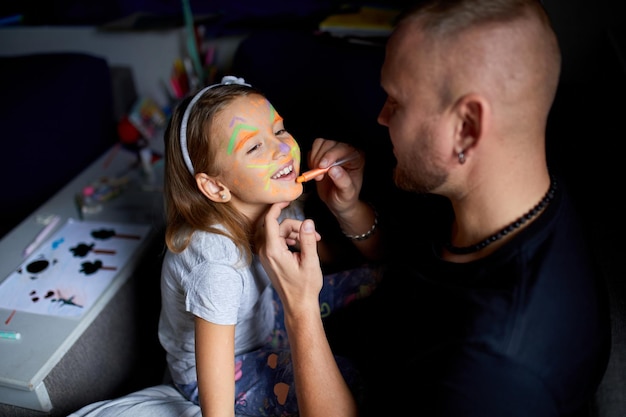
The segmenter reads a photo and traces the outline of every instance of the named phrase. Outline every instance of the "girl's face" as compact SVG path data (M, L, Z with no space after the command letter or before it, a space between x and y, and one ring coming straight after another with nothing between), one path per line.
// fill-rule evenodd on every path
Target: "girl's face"
M301 157L299 147L296 141L284 128L283 119L266 99L258 95L236 97L230 104L217 114L212 125L214 130L214 140L219 141L218 162L223 169L221 180L229 188L234 206L249 216L257 216L266 209L267 204L285 201L293 201L303 193L303 185L295 181L299 174Z

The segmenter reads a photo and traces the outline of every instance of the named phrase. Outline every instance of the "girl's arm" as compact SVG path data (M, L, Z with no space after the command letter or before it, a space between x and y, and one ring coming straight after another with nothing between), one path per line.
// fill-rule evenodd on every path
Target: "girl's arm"
M203 417L234 417L235 378L234 351L235 325L217 325L195 316L195 340L196 360L199 400L202 411Z

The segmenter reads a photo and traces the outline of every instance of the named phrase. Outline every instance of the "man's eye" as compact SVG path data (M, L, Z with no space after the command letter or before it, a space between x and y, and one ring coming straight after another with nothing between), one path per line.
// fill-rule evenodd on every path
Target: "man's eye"
M387 108L388 106L389 113L394 114L398 107L398 103L395 100L391 99L387 99L386 106Z

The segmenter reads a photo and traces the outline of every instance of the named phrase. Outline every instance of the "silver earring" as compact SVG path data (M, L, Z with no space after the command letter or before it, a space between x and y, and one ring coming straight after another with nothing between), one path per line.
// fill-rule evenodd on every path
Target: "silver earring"
M225 194L221 194L220 197L222 200L226 200L227 199L227 195Z
M460 164L464 164L466 159L463 151L462 151L458 153L458 160Z

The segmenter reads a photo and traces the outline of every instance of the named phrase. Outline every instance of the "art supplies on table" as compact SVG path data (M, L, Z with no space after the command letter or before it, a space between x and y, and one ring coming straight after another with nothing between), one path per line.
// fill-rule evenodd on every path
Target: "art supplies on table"
M123 269L150 232L150 226L146 225L83 221L69 219L63 226L35 249L0 285L0 308L25 312L47 315L79 317L91 307L113 280L119 271Z

